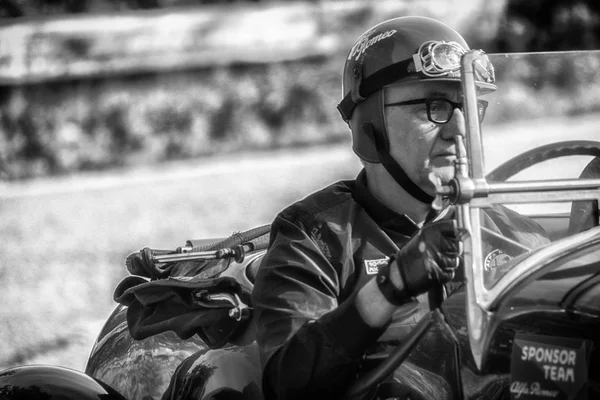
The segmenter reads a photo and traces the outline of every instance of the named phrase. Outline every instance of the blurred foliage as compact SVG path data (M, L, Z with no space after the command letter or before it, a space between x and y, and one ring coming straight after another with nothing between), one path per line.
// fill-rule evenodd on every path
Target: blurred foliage
M9 105L0 111L0 173L9 180L131 165L150 164L166 160L192 158L240 150L253 150L326 143L346 139L345 128L335 110L336 98L330 94L338 92L339 75L326 60L306 60L302 62L232 67L165 74L149 74L106 79L72 81L53 84L21 86L7 90L5 103Z
M161 9L184 6L193 6L215 4L248 3L252 3L272 1L277 0L0 0L0 17L11 18L42 15L75 14L95 12Z
M597 89L600 80L600 52L577 53L577 57L569 56L561 52L551 53L521 53L507 57L500 55L492 55L495 69L503 72L497 75L498 92L494 96L496 102L486 119L487 124L501 123L524 119L530 119L559 116L573 116L581 114L600 112L600 93ZM590 90L590 86L596 88L596 90Z
M346 127L339 117L335 108L339 100L343 54L286 63L241 65L156 74L145 74L28 85L0 88L0 179L11 180L133 165L150 164L166 160L200 157L234 151L310 145L350 140ZM600 4L591 0L570 1L548 0L507 0L495 36L481 34L484 24L472 24L464 34L473 47L485 48L487 53L585 49L597 49L600 39ZM582 57L572 61L543 63L518 62L502 69L513 70L522 82L529 81L534 73L540 76L539 82L534 88L515 84L514 77L499 77L512 83L503 85L504 100L490 122L502 122L519 116L526 118L553 115L558 112L575 113L600 110L600 94L587 90L587 83L598 79L598 59ZM363 25L365 16L357 16L358 21L338 21L339 24ZM481 18L487 13L482 9Z
M558 51L571 50L585 50L598 49L600 44L600 2L593 0L509 0L506 4L502 22L494 44L494 51L503 52Z

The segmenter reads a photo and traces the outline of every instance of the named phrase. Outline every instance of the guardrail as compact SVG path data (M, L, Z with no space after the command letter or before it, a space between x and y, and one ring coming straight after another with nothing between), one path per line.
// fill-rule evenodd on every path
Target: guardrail
M483 0L474 1L467 5L457 0L403 1L380 0L376 2L354 1L320 1L306 2L275 2L163 9L155 11L136 11L117 14L64 16L51 19L36 18L28 20L19 19L0 27L0 86L54 80L80 78L148 71L182 69L239 63L275 62L330 54L342 49L346 51L351 43L367 26L391 17L415 13L437 17L455 26L467 21L472 10L481 9Z

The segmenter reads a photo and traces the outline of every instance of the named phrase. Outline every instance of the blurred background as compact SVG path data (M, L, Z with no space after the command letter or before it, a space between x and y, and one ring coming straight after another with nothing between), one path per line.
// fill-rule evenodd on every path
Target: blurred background
M347 51L362 32L379 21L402 15L424 15L440 19L461 31L473 48L484 48L488 53L599 49L600 40L600 5L597 1L537 0L391 0L365 1L335 0L294 1L258 0L0 0L0 368L32 363L49 363L82 370L98 330L115 305L111 297L116 284L128 274L123 264L126 255L145 247L173 249L191 239L222 237L267 223L287 204L335 180L354 177L361 166L350 151L350 136L335 107L341 98L341 72ZM529 102L527 88L506 91L505 110L496 110L486 124L500 124L509 118L549 117L559 111L574 114L600 111L600 94L582 90L589 78L566 66L538 65L551 79L545 90L555 94L575 82L579 91L561 104L549 95L547 104Z

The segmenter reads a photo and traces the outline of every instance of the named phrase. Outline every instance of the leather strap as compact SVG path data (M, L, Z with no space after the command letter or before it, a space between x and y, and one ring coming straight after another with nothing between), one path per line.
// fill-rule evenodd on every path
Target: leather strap
M423 203L430 204L434 201L435 198L424 191L410 179L406 173L391 155L390 150L389 142L384 134L378 134L372 124L369 122L362 125L363 132L367 135L370 136L374 143L380 161L385 168L398 184L412 196L416 199Z

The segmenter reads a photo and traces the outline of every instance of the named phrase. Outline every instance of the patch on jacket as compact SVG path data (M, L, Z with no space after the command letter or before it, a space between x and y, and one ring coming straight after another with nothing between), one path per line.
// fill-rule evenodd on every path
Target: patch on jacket
M492 251L485 257L484 264L485 271L490 271L508 262L512 257L504 252L504 251L500 249L496 249Z
M387 257L385 258L378 259L372 260L364 260L365 268L367 276L368 275L373 275L378 273L379 271L379 267L382 266L387 265L389 258Z

